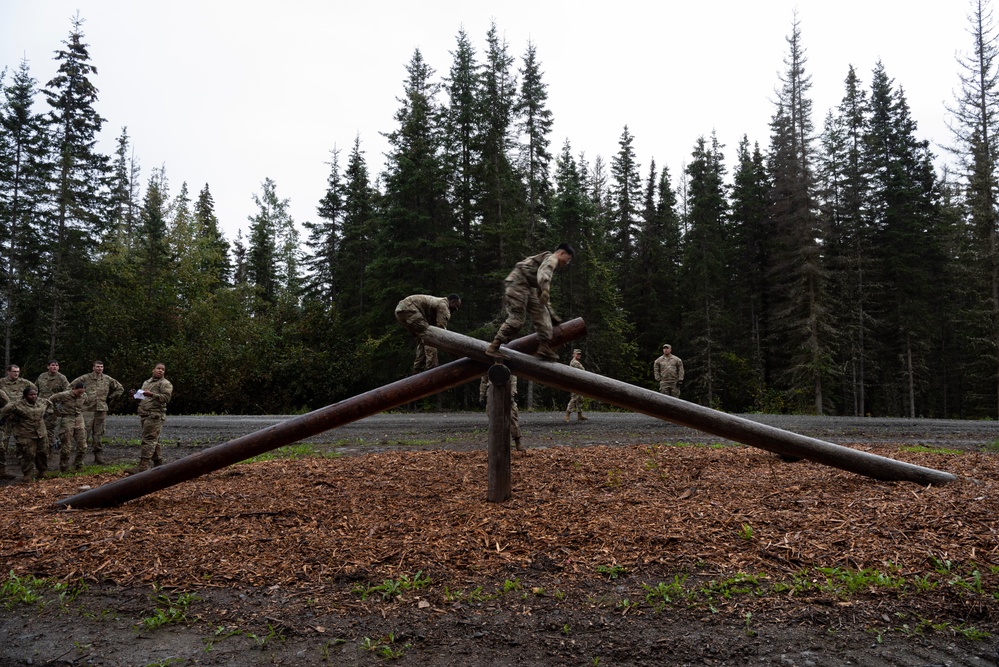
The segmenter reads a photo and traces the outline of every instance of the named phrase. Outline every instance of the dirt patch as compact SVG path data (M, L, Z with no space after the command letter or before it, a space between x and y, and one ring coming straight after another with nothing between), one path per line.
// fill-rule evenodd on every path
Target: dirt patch
M999 610L998 457L989 451L996 438L988 426L969 431L899 428L925 451L905 451L897 444L857 445L880 454L955 473L960 481L940 488L878 481L808 463L784 464L766 452L689 434L646 417L596 414L587 424L561 422L561 415L528 415L524 429L534 450L514 458L514 497L500 506L484 502L486 475L483 416L391 415L320 437L318 450L361 455L242 464L108 510L54 511L52 502L115 477L111 472L0 489L0 566L14 574L2 599L11 605L0 613L0 664L338 664L523 665L580 664L991 665L998 660L993 632ZM170 444L170 458L209 444L203 435ZM825 439L856 437L843 423L823 426ZM126 460L134 447L116 434L110 454ZM256 417L251 425L215 429L215 440L261 425ZM45 602L14 602L17 587L33 590Z

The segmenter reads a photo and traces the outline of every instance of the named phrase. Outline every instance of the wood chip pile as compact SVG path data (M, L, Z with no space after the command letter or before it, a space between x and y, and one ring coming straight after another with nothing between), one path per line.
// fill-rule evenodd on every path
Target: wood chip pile
M77 493L81 484L100 485L113 477L58 479L0 489L0 565L5 573L110 582L123 586L168 586L188 589L253 585L308 590L334 581L375 580L423 571L435 578L503 576L528 567L556 573L566 579L594 577L597 566L619 564L634 572L661 575L698 568L710 573L762 572L786 576L807 567L878 568L896 565L903 571L926 571L931 558L999 568L999 456L979 453L958 455L918 454L881 449L877 453L959 475L959 481L940 487L881 482L804 461L790 465L752 447L624 447L550 448L513 456L514 497L503 505L485 502L486 453L438 451L390 453L332 459L308 459L239 465L110 509L56 511L53 502Z

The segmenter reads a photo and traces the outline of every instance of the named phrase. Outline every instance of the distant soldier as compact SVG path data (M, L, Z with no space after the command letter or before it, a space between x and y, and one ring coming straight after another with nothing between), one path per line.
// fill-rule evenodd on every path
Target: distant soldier
M54 394L49 399L53 406L53 413L57 416L62 439L60 451L60 471L65 472L70 468L70 459L75 450L75 458L73 462L73 469L81 470L87 445L85 424L83 417L83 411L86 400L85 385L82 381L73 385L72 389Z
M574 255L574 250L568 243L562 243L552 252L543 252L524 259L517 263L505 280L503 303L507 316L485 353L494 357L505 357L499 346L509 342L520 330L530 314L539 342L535 356L544 361L559 361L558 355L550 346L553 322L557 324L561 322L554 314L549 304L552 278L555 270L570 263Z
M102 454L104 434L109 403L124 394L124 387L118 381L104 373L104 365L102 361L98 360L93 363L92 372L83 375L73 380L71 384L84 383L86 399L83 414L88 441L93 449L94 462L101 465L105 464Z
M565 418L565 422L569 422L571 413L576 410L578 421L587 421L588 418L583 415L583 397L581 394L571 393L571 397L566 409ZM577 348L573 350L573 357L569 364L572 367L581 370L586 370L580 361L582 354L582 350Z
M460 309L461 301L459 295L453 293L444 298L426 295L412 295L405 298L398 303L395 310L395 317L418 341L413 368L414 374L437 367L438 363L437 348L424 344L423 336L431 325L446 329L452 313Z
M6 418L12 425L12 431L17 442L22 475L21 482L28 482L44 477L47 467L49 454L45 420L45 413L52 408L48 400L39 398L37 389L31 382L24 389L21 397L15 401L9 401L5 392L2 400L5 404L0 411L0 418Z
M679 385L684 381L684 367L681 359L671 354L671 344L663 344L663 354L654 363L654 379L660 383L660 393L677 398L680 396Z
M143 383L141 390L132 393L140 402L138 406L142 435L140 461L136 467L127 471L126 474L133 474L147 470L153 466L160 466L163 462L161 451L160 436L165 418L167 405L172 397L173 386L165 377L165 363L156 363L151 378Z
M519 409L516 401L517 393L517 377L511 374L507 385L511 400L511 409L510 432L515 445L516 450L522 452L526 450L522 445L522 435L519 423ZM489 393L488 389L491 384L487 374L482 376L480 383L480 392L479 397L480 405L488 408L487 404Z
M60 366L58 360L50 360L47 365L47 371L42 373L36 381L39 398L50 399L52 395L69 390L70 384L68 380L59 370ZM59 449L58 427L60 419L53 411L46 415L46 424L50 449Z
M34 384L20 376L20 369L18 365L12 364L6 368L6 374L0 381L0 390L6 399L4 403L22 400L25 388L31 387L37 389ZM13 434L13 426L9 420L5 420L2 429L0 447L3 459L0 463L6 464L6 455L9 448L9 440ZM3 475L8 478L4 470Z

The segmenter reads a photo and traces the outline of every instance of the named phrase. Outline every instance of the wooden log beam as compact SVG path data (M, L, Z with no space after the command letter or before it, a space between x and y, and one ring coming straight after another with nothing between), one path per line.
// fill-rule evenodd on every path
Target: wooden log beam
M337 403L193 454L165 465L148 470L57 501L56 507L88 508L113 506L200 476L345 424L430 396L480 377L487 371L493 360L486 357L486 361L463 358L422 373L414 375ZM554 328L553 343L557 345L585 336L586 326L580 317ZM532 353L538 345L536 334L511 342L509 349Z
M512 349L507 349L508 359L504 362L515 374L553 387L588 396L601 401L782 455L799 457L876 479L890 481L907 481L923 484L944 484L957 479L952 474L856 450L752 421L562 364L542 361ZM485 355L486 343L432 326L424 338L428 343L452 353L482 360L490 359Z
M503 502L510 498L512 492L511 469L511 431L510 424L512 409L512 398L508 385L512 377L508 368L501 364L493 364L488 371L490 385L488 389L488 412L489 426L488 449L488 472L487 501L492 502Z

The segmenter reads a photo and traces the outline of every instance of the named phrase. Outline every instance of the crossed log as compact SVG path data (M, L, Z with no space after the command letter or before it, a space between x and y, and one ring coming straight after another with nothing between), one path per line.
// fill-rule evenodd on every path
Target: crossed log
M483 375L494 361L485 354L487 343L432 326L425 336L425 342L465 358L435 368L199 452L166 464L57 501L56 507L88 508L113 506L189 480L342 425L458 386ZM531 356L539 344L535 334L518 339L503 348L509 357L504 364L521 376L554 387L581 394L611 404L787 456L794 456L881 480L915 482L923 485L947 483L957 478L952 474L863 452L765 425L561 364L540 361ZM554 328L552 347L583 337L587 331L581 317ZM509 456L505 456L506 471L493 468L504 463L501 456L496 464L490 457L490 478L509 479Z

